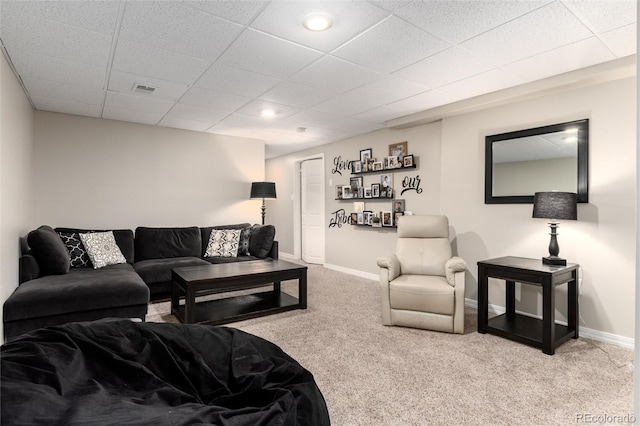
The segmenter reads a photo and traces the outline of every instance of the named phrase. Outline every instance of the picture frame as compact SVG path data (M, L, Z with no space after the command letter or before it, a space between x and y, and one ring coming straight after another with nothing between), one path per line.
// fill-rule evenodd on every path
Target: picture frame
M383 166L382 162L376 162L378 161L374 162L373 162L372 166L372 170L374 171L378 171L383 170Z
M339 185L336 185L336 192L335 196L337 200L343 199L343 187Z
M394 225L396 226L398 225L398 221L399 217L403 216L404 214L404 212L394 212Z
M392 169L399 168L401 165L398 159L398 156L389 156L387 159L387 167L388 169Z
M350 216L350 224L353 225L357 225L357 213L351 213Z
M392 211L395 213L400 212L404 212L405 210L405 199L394 199L392 203Z
M380 185L379 183L375 183L371 185L371 197L374 198L379 198L380 196Z
M391 211L383 211L382 214L382 226L386 227L390 227L393 226L393 216Z
M367 148L369 149L360 150L360 160L362 163L366 163L368 159L370 159L372 156L372 148Z
M350 177L350 186L353 192L359 190L357 189L363 186L363 177L361 176L357 176L359 177Z
M342 199L349 199L353 198L353 194L352 189L350 186L345 186L347 185L343 186L342 187Z
M357 224L360 225L364 225L364 213L357 213Z
M414 156L412 155L405 155L402 159L402 166L405 167L413 167L414 165Z
M399 158L401 158L408 154L408 142L406 141L388 145L389 152L388 155L391 156L395 156Z
M386 192L387 199L388 198L393 198L394 196L394 192L393 188L388 188Z
M381 174L380 176L381 190L384 189L386 194L386 189L389 188L393 188L393 175L391 174Z
M360 161L354 161L352 164L352 172L355 173L361 173L362 171L362 162Z
M353 211L357 213L360 213L364 211L365 203L363 202L354 202L353 205Z
M364 211L363 214L363 224L366 225L371 226L372 222L373 212L371 211Z
M364 188L364 198L372 198L372 192L371 188Z

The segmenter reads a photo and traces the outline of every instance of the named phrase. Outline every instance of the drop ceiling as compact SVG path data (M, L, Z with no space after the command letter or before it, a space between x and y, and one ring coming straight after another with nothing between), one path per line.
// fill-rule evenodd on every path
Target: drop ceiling
M268 158L324 144L386 127L387 121L525 83L636 54L636 0L535 0L453 1L449 0L329 1L0 1L0 37L5 52L35 109L264 140ZM326 32L313 33L303 28L302 19L312 12L321 12L333 18L333 26ZM272 109L277 114L269 119L259 115L263 109ZM139 85L155 88L151 93L134 89Z

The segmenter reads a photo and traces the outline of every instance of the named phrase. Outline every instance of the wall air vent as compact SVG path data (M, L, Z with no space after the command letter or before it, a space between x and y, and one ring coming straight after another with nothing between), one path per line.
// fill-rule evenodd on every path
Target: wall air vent
M156 89L157 88L151 86L135 83L132 90L133 92L147 94L152 94Z

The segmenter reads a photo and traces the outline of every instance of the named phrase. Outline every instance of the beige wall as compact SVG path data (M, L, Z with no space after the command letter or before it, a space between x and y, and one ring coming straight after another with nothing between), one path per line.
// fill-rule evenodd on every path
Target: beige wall
M35 219L37 223L59 226L111 228L120 227L134 229L138 226L170 226L210 225L243 222L259 223L259 200L249 200L250 182L264 179L264 143L260 141L161 127L47 112L37 112L35 118Z
M635 77L633 77L448 118L441 122L405 130L384 130L267 161L267 178L275 180L279 188L289 191L293 188L293 165L296 159L322 152L325 156L327 223L332 212L341 207L349 211L351 202L334 201L334 188L328 185L348 182L348 172L341 177L331 173L332 161L337 154L349 159L358 158L359 150L372 147L376 157L385 152L388 144L408 140L409 152L418 157L419 169L401 174L420 177L423 193L405 195L407 209L417 214L442 213L449 217L454 248L468 263L466 298L477 299L477 261L507 255L537 258L548 254L549 235L546 221L531 218L531 205L484 205L484 138L488 135L586 118L590 119L589 185L590 203L578 205L578 221L564 221L559 228L560 255L581 265L581 326L602 334L630 340L634 337L635 181ZM376 257L393 251L396 237L394 231L357 228L345 225L340 228L326 228L326 264L370 276L377 275ZM274 220L279 232L282 252L293 254L292 191L284 197L279 197L270 208L278 213ZM537 315L541 314L541 296L527 286L517 287L517 309ZM504 307L504 286L493 281L490 290L490 303ZM566 312L566 289L561 287L558 294L558 319L564 319ZM402 190L396 177L395 190Z
M4 56L0 54L0 222L0 289L2 302L6 299L18 285L18 277L19 237L27 232L32 225L32 176L33 124L33 111L19 83ZM0 342L4 341L2 330L0 328ZM3 309L0 305L0 317Z

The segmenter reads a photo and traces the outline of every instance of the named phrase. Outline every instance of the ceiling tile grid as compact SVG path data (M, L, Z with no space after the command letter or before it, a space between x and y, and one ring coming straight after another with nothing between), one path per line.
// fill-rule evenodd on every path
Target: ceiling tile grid
M0 0L0 39L4 53L12 65L35 109L230 135L264 140L268 158L385 127L385 122L442 105L636 54L636 0L457 0L351 0L88 1L30 1ZM324 32L310 32L302 27L302 18L317 11L331 17L334 26ZM271 120L260 116L260 111L268 106L277 112ZM134 92L136 83L155 88L150 94Z

